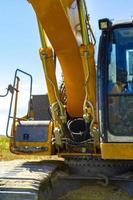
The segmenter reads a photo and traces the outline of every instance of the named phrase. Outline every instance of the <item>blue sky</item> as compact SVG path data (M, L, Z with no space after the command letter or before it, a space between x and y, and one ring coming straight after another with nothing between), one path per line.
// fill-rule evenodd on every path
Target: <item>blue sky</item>
M0 94L4 93L6 88L9 83L12 83L13 79L14 72L16 68L20 68L32 74L34 79L34 92L37 93L37 89L39 93L46 91L46 90L43 78L43 73L39 56L38 51L40 47L40 43L38 31L34 13L29 3L25 0L5 0L1 1L0 8L0 70ZM111 19L128 19L133 17L133 0L113 0L109 1L105 0L86 0L87 5L88 9L88 13L90 14L91 22L94 32L97 38L99 37L98 24L98 19L102 18L107 17ZM5 100L0 99L0 130L1 128L0 134L5 132L5 125L7 116L7 112L9 104L9 98L3 99Z

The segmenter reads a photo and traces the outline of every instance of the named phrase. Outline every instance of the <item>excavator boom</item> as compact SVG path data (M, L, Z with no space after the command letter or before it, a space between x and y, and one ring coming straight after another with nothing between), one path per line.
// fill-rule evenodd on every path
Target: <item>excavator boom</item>
M75 9L78 9L77 5L77 1L61 1L55 0L53 4L53 0L46 0L45 2L42 0L37 1L33 0L29 0L29 1L32 5L41 24L46 33L59 60L61 66L65 84L66 89L67 103L67 110L68 114L72 117L82 117L83 113L83 104L85 96L85 91L84 86L85 78L82 61L80 53L80 45L78 44L76 36L74 35L74 31L81 31L81 25L76 23L77 27L73 30L70 22L68 12L67 13L68 6L72 5L72 2L74 2ZM93 85L94 91L95 89Z

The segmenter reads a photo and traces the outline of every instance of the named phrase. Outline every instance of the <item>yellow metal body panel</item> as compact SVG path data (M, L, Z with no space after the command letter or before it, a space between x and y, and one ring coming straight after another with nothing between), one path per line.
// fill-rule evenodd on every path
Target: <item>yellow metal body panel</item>
M101 157L104 159L115 159L119 160L117 159L124 160L133 160L133 143L101 143Z
M78 45L72 29L67 16L66 13L65 9L63 5L63 1L55 0L53 4L53 0L52 0L28 0L30 1L36 13L38 18L42 25L55 51L61 65L64 77L67 99L67 111L71 117L78 117L83 115L83 104L85 96L84 85L84 75L82 61L80 54L79 46Z
M53 123L51 122L49 123L48 132L48 140L45 142L18 142L14 140L15 138L16 131L13 133L12 134L13 137L12 138L10 141L10 150L12 153L19 154L28 154L43 155L51 155L52 153L51 145L51 141L53 129ZM17 151L14 147L26 147L24 146L33 147L47 147L48 149L48 151L36 152L25 152L27 153ZM17 124L16 125L17 127Z

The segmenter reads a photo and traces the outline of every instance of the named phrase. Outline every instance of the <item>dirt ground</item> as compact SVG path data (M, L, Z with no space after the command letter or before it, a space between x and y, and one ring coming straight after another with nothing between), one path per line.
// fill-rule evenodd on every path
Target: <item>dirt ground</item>
M63 197L59 198L59 200L133 200L133 196L129 195L126 191L125 193L122 189L119 189L114 186L88 186L84 187L79 189L80 190L71 191L66 195Z

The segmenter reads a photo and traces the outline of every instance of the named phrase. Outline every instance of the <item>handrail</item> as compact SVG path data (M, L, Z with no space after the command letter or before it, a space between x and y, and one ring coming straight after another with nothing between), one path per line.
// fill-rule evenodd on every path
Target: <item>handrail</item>
M22 70L18 69L17 69L15 73L16 77L18 72L19 72L26 75L30 77L30 100L32 95L32 90L33 80L32 75Z
M17 110L18 97L19 87L20 78L18 77L16 77L16 89L15 102L14 108L13 121L12 129L13 133L12 135L14 135L15 129L16 118Z
M9 91L7 88L6 94L2 95L0 95L0 97L6 97L8 95Z
M12 94L10 104L9 110L7 123L6 130L6 136L9 138L13 138L13 136L9 136L8 131L9 131L9 127L10 119L13 118L13 123L14 122L16 118L16 115L15 112L12 118L11 114L13 101L14 93L15 90L16 93L18 93L18 88L16 88L16 80L18 80L19 76L18 78L18 73L21 73L26 75L30 77L30 98L31 100L32 92L32 88L33 80L32 76L28 73L22 70L18 69L17 68L15 72L13 86L12 86L14 89L13 93L12 91ZM15 111L16 112L17 107L16 109L15 107L14 113ZM16 101L15 104L17 103Z
M13 89L13 86L11 84L7 86L9 87L5 90L7 90L6 94L2 95L0 95L0 97L6 97L9 93L9 92L13 93L15 89L14 87Z

